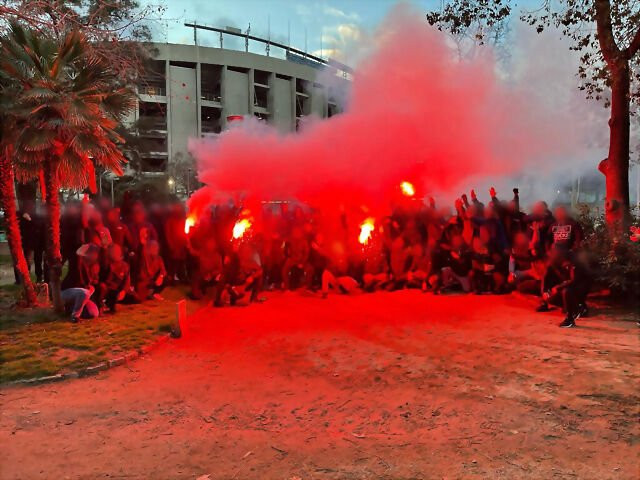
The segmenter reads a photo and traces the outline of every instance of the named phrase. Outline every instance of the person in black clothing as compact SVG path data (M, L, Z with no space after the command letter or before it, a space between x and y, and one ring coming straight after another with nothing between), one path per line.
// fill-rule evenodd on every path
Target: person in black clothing
M223 259L214 236L210 235L204 238L190 238L189 245L190 252L194 260L190 278L191 288L190 297L193 299L201 299L209 286L214 286L214 301L219 304L221 301L222 288L221 283L223 272Z
M120 246L123 256L126 258L130 249L132 248L132 241L130 232L126 225L121 220L120 213L120 209L116 207L109 209L106 215L106 226L109 230L112 242Z
M545 255L547 249L546 240L548 237L551 225L555 222L554 218L546 203L547 202L539 201L534 204L531 214L524 217L524 221L527 228L527 235L533 241L532 246L536 251L538 255Z
M574 327L576 319L587 314L586 298L590 290L591 280L589 273L584 263L573 253L567 251L563 246L553 246L549 252L549 265L542 283L542 303L536 311L543 312L549 310L549 304L562 306L567 315L565 319L559 327L568 328Z
M77 283L78 279L72 279L78 272L78 267L77 263L78 259L77 250L84 244L84 232L85 226L83 218L83 208L81 203L77 202L69 202L64 207L60 222L60 233L61 251L63 264L68 261L68 276L71 275L70 283Z
M476 294L491 292L492 293L501 293L505 280L504 275L499 270L499 265L501 261L501 255L486 240L486 235L481 235L473 239L472 250L471 286Z
M285 249L286 259L282 268L282 277L283 281L282 286L283 290L287 290L291 289L291 276L294 270L304 274L304 286L310 289L313 278L314 270L309 260L310 252L310 242L301 227L294 227L289 238L285 244Z
M579 247L584 235L580 224L573 219L569 214L565 206L557 206L554 212L555 221L549 227L546 240L547 244L547 250L553 246L560 247L569 250L575 250Z
M186 213L182 204L175 202L171 207L162 226L165 245L164 256L168 273L168 279L169 283L173 283L178 280L185 281L187 277L187 234L185 230Z
M513 199L506 204L506 205L498 199L496 190L492 187L490 190L491 201L491 205L495 210L499 219L502 224L508 245L512 245L516 234L524 230L524 214L520 211L519 194L519 188L513 188Z
M466 245L461 235L457 235L451 238L451 247L446 253L446 262L444 268L442 268L440 276L435 282L434 289L434 294L438 294L442 288L446 288L458 284L466 294L471 291L471 281L472 259L471 252Z
M484 213L484 208L485 206L477 197L475 190L471 189L470 194L472 201L472 205L474 205L477 213L481 217Z
M131 219L127 226L129 231L129 239L131 243L131 247L128 254L128 261L130 265L132 274L132 281L134 285L138 286L138 275L142 268L141 264L142 260L141 252L143 244L153 241L157 242L158 236L154 226L147 220L144 208L141 204L137 204L132 208Z
M216 292L216 297L214 301L214 306L223 307L222 296L224 290L228 292L230 299L230 305L235 306L238 300L245 296L246 292L250 292L249 302L256 301L262 282L262 269L257 255L257 251L249 241L237 241L232 244L231 251L225 259L224 272Z

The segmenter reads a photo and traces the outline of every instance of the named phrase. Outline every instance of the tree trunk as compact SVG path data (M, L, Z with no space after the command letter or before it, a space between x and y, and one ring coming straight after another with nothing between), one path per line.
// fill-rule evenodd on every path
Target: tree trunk
M10 157L2 152L0 152L0 206L4 213L6 228L7 238L14 266L22 278L22 282L26 301L28 306L33 306L37 304L36 293L31 279L22 244L21 234L17 217L15 194L14 172Z
M606 185L605 218L611 232L617 236L621 234L629 220L629 210L630 206L629 189L630 112L629 100L630 82L629 61L619 60L615 67L610 68L611 84L611 116L609 121L610 137L608 156L599 166L600 171L605 175Z
M63 312L64 308L61 298L61 284L62 262L60 243L60 215L59 184L57 176L57 161L54 159L48 159L44 165L44 180L46 188L46 200L48 212L47 237L47 257L50 270L50 288L52 299L54 309L58 312Z
M640 29L637 30L628 48L622 50L616 42L612 24L610 0L595 0L595 17L597 29L597 37L603 57L606 62L611 84L611 116L609 121L610 139L608 157L600 163L599 170L605 175L606 183L605 218L610 231L614 237L620 237L623 233L625 226L630 219L629 178L630 108L630 61L640 48Z

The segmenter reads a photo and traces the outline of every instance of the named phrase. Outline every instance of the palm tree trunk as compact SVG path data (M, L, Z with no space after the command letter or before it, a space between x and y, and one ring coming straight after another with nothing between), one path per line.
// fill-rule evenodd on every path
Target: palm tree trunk
M54 159L48 159L44 164L43 168L44 172L44 180L46 188L46 201L48 212L47 237L47 257L50 270L50 288L52 299L54 309L58 312L63 312L64 308L61 298L61 284L62 262L60 243L60 212L59 189L59 182L57 176L57 161Z
M4 212L8 242L14 266L22 278L22 282L26 301L28 306L33 306L37 304L36 293L31 278L22 246L21 234L17 218L17 210L15 200L15 189L13 165L10 157L4 152L0 152L0 207Z

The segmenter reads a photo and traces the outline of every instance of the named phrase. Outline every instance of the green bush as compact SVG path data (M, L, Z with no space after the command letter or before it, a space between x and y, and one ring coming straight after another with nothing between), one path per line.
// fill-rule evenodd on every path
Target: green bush
M620 300L640 301L638 297L640 293L640 244L632 241L627 233L618 239L613 237L607 228L602 215L595 217L584 214L580 219L585 235L583 247L589 258L595 282L595 288L609 289L613 299ZM632 224L639 225L638 211L634 211L632 215Z

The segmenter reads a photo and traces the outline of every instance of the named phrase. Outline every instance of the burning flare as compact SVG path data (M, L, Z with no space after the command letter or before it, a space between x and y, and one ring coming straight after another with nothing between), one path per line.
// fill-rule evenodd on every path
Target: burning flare
M375 227L374 220L373 218L367 218L360 226L359 242L363 245L369 244L368 243L371 238L371 235Z
M184 232L188 235L191 228L192 227L195 225L195 217L193 216L188 216L185 220Z
M402 192L405 196L412 197L415 195L415 189L412 183L405 181L403 181L400 185Z
M238 239L243 237L246 231L250 228L252 224L250 220L246 218L237 221L234 226L232 236L233 234L233 239Z

